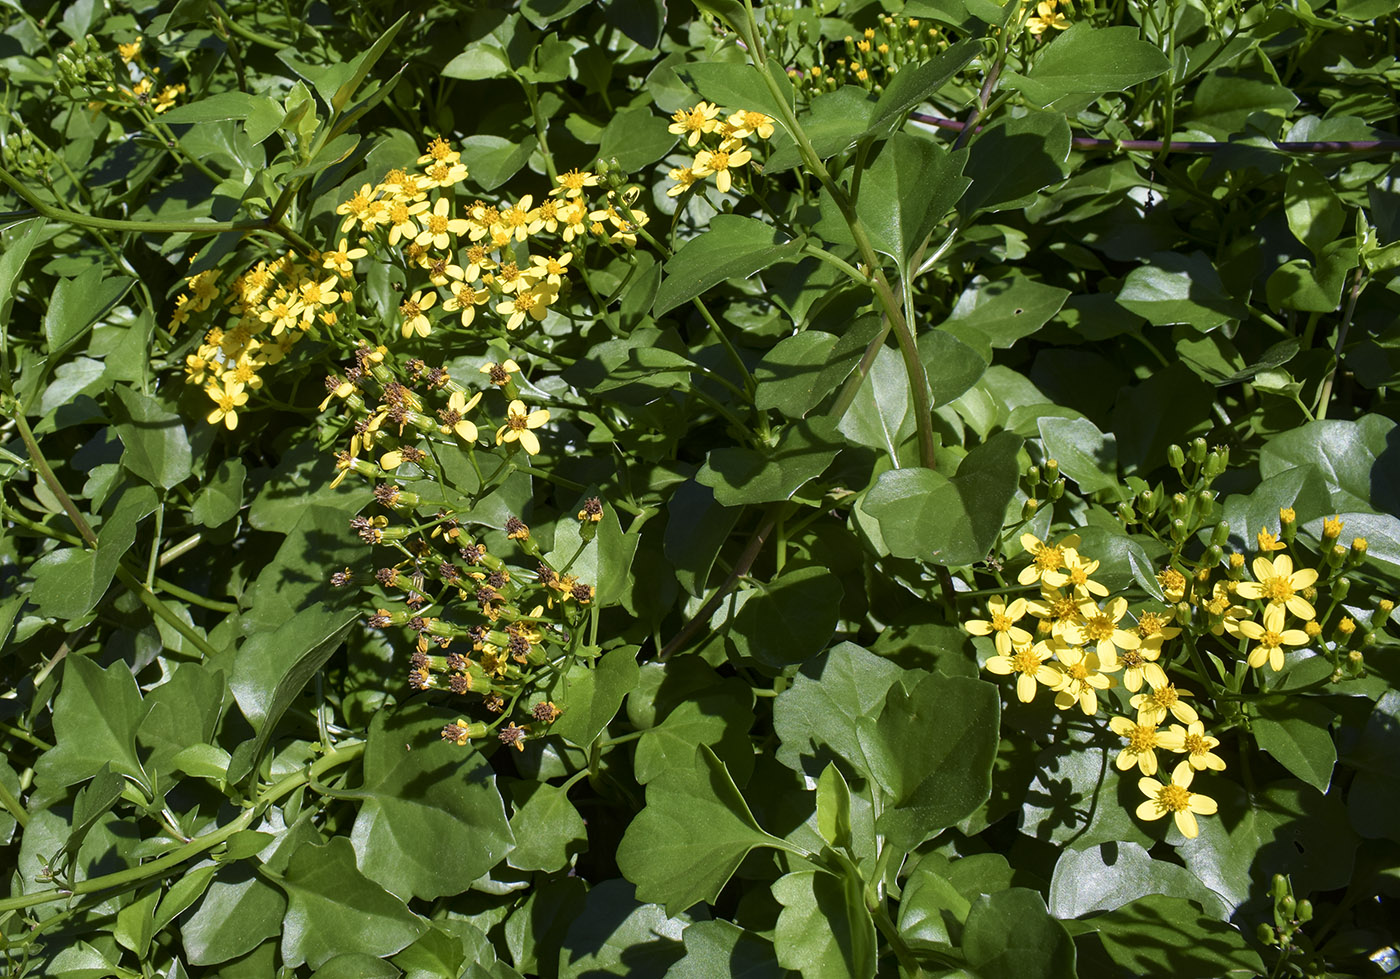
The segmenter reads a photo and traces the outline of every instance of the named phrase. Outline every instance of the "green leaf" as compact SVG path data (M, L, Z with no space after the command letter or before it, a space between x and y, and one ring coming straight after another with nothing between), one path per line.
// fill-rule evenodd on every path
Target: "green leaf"
M41 616L59 619L73 619L86 615L101 599L103 593L97 589L96 553L81 547L63 547L46 554L33 563L28 570L34 582L28 597Z
M1157 77L1170 69L1169 61L1156 46L1139 38L1138 28L1131 26L1096 28L1086 21L1078 21L1061 35L1051 40L1038 55L1028 75L1022 76L1008 71L1002 76L1005 87L1019 90L1036 105L1048 106L1067 94L1096 95L1109 92L1121 92L1138 83Z
M582 916L589 886L579 877L559 877L544 878L531 887L523 903L507 918L503 929L506 945L517 968L529 975L538 974L544 979L557 976L560 950L570 925ZM626 887L622 880L599 885L606 889ZM627 889L630 898L630 885Z
M766 666L779 669L802 662L825 648L838 624L843 590L840 579L825 568L813 566L791 570L775 578L747 600L734 618L732 638L741 653L751 656Z
M510 849L514 842L492 767L475 749L458 747L437 737L440 729L457 715L419 703L398 710L380 710L371 722L364 761L363 803L349 836L360 872L402 899L431 899L466 891L473 881L490 871ZM471 846L445 847L441 844L464 826L471 826Z
M1326 313L1336 311L1341 303L1341 295L1348 273L1358 265L1357 239L1345 237L1324 245L1314 264L1301 259L1295 259L1283 264L1270 275L1266 283L1266 297L1270 306L1279 309Z
M14 284L45 229L45 219L36 217L8 226L0 232L0 327L8 324L10 310L14 296Z
M242 120L247 118L254 105L255 97L245 92L237 91L225 91L205 95L196 101L172 107L162 114L162 124L195 124L226 120Z
M623 880L609 880L595 886L588 893L582 910L571 922L558 954L558 979L589 979L661 977L671 965L683 956L682 935L689 921L683 917L670 917L658 904L639 904L634 897L632 885Z
M901 895L897 922L900 935L907 942L918 947L940 947L960 944L962 927L972 903L949 881L939 871L938 860L920 859L906 880Z
M649 103L644 103L616 112L603 130L598 154L601 159L614 159L625 172L636 172L667 155L675 145L677 137L669 132L667 121L656 115Z
M506 76L510 70L510 63L504 50L498 45L483 39L472 43L461 53L456 56L441 69L441 75L446 78L470 80L481 80L492 79Z
M1211 917L1227 920L1231 912L1226 902L1187 870L1175 864L1152 859L1138 843L1110 841L1087 849L1063 849L1056 864L1050 888L1049 905L1052 915L1061 919L1082 917L1092 912L1113 910L1147 895L1162 895L1193 900L1202 906Z
M150 752L144 761L147 771L160 772L169 769L178 753L201 748L220 754L226 770L227 754L209 744L221 717L226 690L225 673L200 663L184 662L177 667L167 681L152 689L144 699L144 713L137 733L138 745ZM215 777L223 777L221 769Z
M1117 302L1155 326L1186 324L1206 333L1234 319L1243 318L1244 310L1227 292L1215 267L1204 253L1194 252L1189 255L1173 253L1155 253L1148 264L1138 267L1128 274L1117 296Z
M1150 895L1089 921L1095 933L1080 938L1081 973L1091 975L1123 974L1132 976L1170 975L1177 979L1208 979L1228 975L1264 975L1267 971L1263 961L1236 927L1202 914L1195 903L1181 897Z
M849 882L826 872L806 870L788 874L772 885L773 897L783 906L773 935L778 962L786 968L799 971L804 979L873 979L876 967L876 935L873 921L857 889Z
M230 767L229 778L236 782L256 768L283 714L338 647L357 615L351 610L330 610L320 606L313 606L300 612L274 631L255 634L244 643L235 662L230 687L241 710L257 732L249 758Z
M968 963L983 979L1074 979L1076 957L1074 944L1064 926L1049 915L1040 893L1029 889L1018 887L983 896L972 902L963 935L962 947Z
M187 909L204 894L215 874L219 868L215 864L192 869L175 881L161 900L154 917L154 924L156 932L162 930L177 916Z
M985 344L997 349L1009 349L1018 341L1037 332L1060 311L1071 294L1066 290L1044 284L1016 273L1009 278L984 283L964 291L939 329L952 334L974 349Z
M526 164L535 147L536 139L532 136L524 136L513 140L498 136L485 134L477 134L464 138L460 144L461 161L468 166L471 180L484 191L492 191L502 186Z
M879 523L885 542L895 556L952 566L970 564L983 560L996 541L1019 479L1018 455L1023 441L1013 433L1001 432L967 455L952 478L925 468L892 470L881 474L860 507Z
M1259 461L1260 475L1266 480L1298 467L1313 466L1325 481L1331 499L1320 512L1297 513L1299 523L1340 511L1378 511L1395 512L1400 509L1400 460L1389 448L1396 422L1381 415L1366 415L1356 420L1322 420L1309 422L1273 437L1261 448ZM1277 519L1276 510L1268 518L1271 527Z
M707 745L697 746L690 766L670 768L649 783L646 790L647 805L627 829L617 851L617 866L636 885L639 898L664 904L668 914L675 915L702 901L713 902L746 855L755 847L785 848L782 841L761 830L723 763Z
M1245 905L1257 912L1266 907L1268 882L1274 873L1289 874L1298 893L1329 890L1349 883L1357 841L1341 802L1297 781L1277 782L1250 797L1228 780L1200 778L1191 788L1217 799L1219 815L1199 818L1200 836L1186 841L1170 831L1185 866L1234 908Z
M141 696L128 665L119 661L105 671L85 656L71 655L64 662L63 681L53 709L54 747L41 755L35 767L42 778L59 786L67 786L91 777L105 765L110 765L112 771L130 777L139 785L146 786L148 781L136 755L135 734L143 710Z
M980 44L972 39L965 39L954 44L932 59L917 66L905 66L893 76L880 96L865 132L881 137L891 128L902 123L910 111L936 94L964 68L981 49ZM828 96L815 100L814 105L820 105Z
M613 719L627 694L635 687L639 673L636 646L622 646L597 659L591 668L579 666L565 674L555 701L563 713L549 728L549 732L581 747L588 747Z
M781 742L776 753L777 760L790 768L816 776L824 767L830 752L856 766L864 763L855 731L860 718L877 714L891 685L904 673L898 665L849 642L840 643L820 656L807 661L774 703L773 727Z
M830 389L818 383L839 338L831 334L814 330L807 330L784 339L767 352L753 372L757 386L754 405L760 410L777 409L790 418L800 418L830 394Z
M1020 828L1025 835L1066 848L1080 849L1111 841L1132 842L1149 848L1154 841L1133 818L1133 811L1141 799L1134 779L1111 775L1119 746L1088 745L1077 743L1055 743L1038 753L1032 768L1034 772L1021 807Z
M1347 758L1347 763L1357 770L1348 797L1350 823L1361 836L1370 839L1388 839L1400 842L1400 827L1394 817L1400 806L1400 775L1396 772L1394 761L1400 754L1400 691L1390 690L1380 698L1371 712L1353 751Z
M349 76L338 87L328 101L333 112L340 112L349 102L374 67L387 51L397 35L411 17L411 13L406 13L381 33L368 49L356 55L346 66L350 69Z
M267 939L280 934L287 902L280 891L262 879L245 863L221 869L206 891L195 910L180 926L180 936L188 963L198 966L218 964L245 954Z
M184 481L192 472L192 450L180 415L166 410L159 402L120 383L113 388L118 404L111 405L117 422L115 429L125 449L121 464L136 476L157 487L167 490Z
M510 787L516 810L510 819L510 829L516 844L507 857L508 865L519 870L556 872L568 866L570 851L582 849L587 836L585 823L569 800L567 788L541 783L516 782Z
M851 848L851 796L849 787L834 761L824 769L817 783L817 820L818 830L825 841L833 846Z
M343 837L335 837L323 845L303 844L293 854L279 885L287 894L288 904L281 939L281 954L286 965L294 967L304 963L316 968L336 955L354 951L376 956L390 955L406 947L425 931L429 924L407 908L403 902L357 871L351 843Z
M44 333L48 344L50 361L54 362L120 301L132 287L134 280L125 276L103 277L103 265L93 264L76 278L61 278L54 288L44 318Z
M827 419L813 417L785 427L773 448L765 452L747 448L727 447L710 450L704 466L695 474L696 481L712 488L717 502L724 506L783 501L789 499L807 482L821 475L840 451L834 443L835 432Z
M739 109L760 111L774 119L776 126L783 127L784 114L757 68L747 63L714 61L691 63L675 68L674 73L687 86L704 98L731 112ZM776 65L777 84L790 111L793 103L793 89L784 69Z
M712 979L719 976L728 976L734 979L784 979L786 973L778 964L772 942L722 919L708 921L699 921L686 928L683 936L685 955L666 972L665 979Z
M899 448L915 431L915 420L908 376L900 352L884 345L879 350L864 381L847 411L838 424L838 430L852 442L879 450L896 466L899 461Z
M854 209L865 227L872 246L895 260L900 269L906 269L923 240L930 235L966 190L971 181L962 175L966 156L961 152L949 152L933 141L897 132L883 147L865 173Z
M987 369L987 361L970 346L945 329L935 329L918 336L917 346L933 396L932 406L936 408L952 403L980 379Z
M857 718L856 736L865 763L862 770L877 783L893 804L877 819L877 830L886 835L893 845L911 849L975 811L990 796L991 773L997 747L1000 704L996 687L980 680L930 673L908 691L900 683L890 687L880 716Z
M805 238L790 239L772 224L752 218L720 213L712 219L708 230L687 241L664 265L664 276L652 309L653 316L659 316L701 295L714 286L732 278L744 279L779 261L796 257L804 246Z
M1314 700L1289 699L1279 703L1260 707L1258 716L1251 721L1251 730L1259 747L1266 751L1293 774L1325 794L1328 790L1337 758L1336 748L1329 729L1336 715L1330 708Z
M736 677L720 678L710 666L694 657L676 657L662 668L643 671L642 681L662 679L652 707L665 718L659 721L632 716L635 727L650 728L638 743L634 763L637 781L645 784L673 768L689 769L697 745L710 745L742 782L752 770L753 750L747 734L753 721L753 695L746 683ZM629 715L634 715L638 706L638 691L634 691L629 702Z
M1117 445L1112 435L1106 435L1086 418L1075 419L1044 417L1039 420L1038 427L1048 458L1056 459L1062 472L1077 483L1082 493L1090 494L1118 484L1116 473Z
M980 211L992 212L1023 208L1034 202L1039 191L1063 180L1067 173L1071 139L1070 125L1063 114L1031 110L1026 115L999 120L981 132L971 144L965 172L973 183L958 204L959 213L970 215ZM1007 166L1007 160L1016 160L1015 166Z
M1284 208L1289 227L1295 237L1315 255L1320 255L1324 247L1336 239L1344 227L1346 220L1345 209L1327 179L1317 168L1306 162L1295 160L1290 167L1285 189Z
M241 458L224 459L198 493L190 509L191 518L208 528L218 527L234 518L242 507L246 468Z

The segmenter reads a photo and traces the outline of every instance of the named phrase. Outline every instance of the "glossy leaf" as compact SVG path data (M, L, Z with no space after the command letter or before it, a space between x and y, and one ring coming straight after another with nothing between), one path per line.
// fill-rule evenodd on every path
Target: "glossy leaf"
M783 907L773 934L778 962L786 968L799 971L805 979L874 979L876 963L876 939L874 923L859 896L846 881L826 872L803 870L783 876L773 886L773 895Z
M803 239L790 237L766 222L736 215L715 215L708 230L687 242L665 263L662 282L652 308L653 315L659 316L701 295L714 286L731 278L746 278L777 262L796 257L803 247Z
M1097 94L1123 91L1136 84L1157 77L1168 70L1169 62L1157 47L1140 38L1137 28L1125 26L1095 28L1085 20L1074 24L1041 52L1027 76L1009 76L1005 83L1019 90L1037 105L1047 106L1068 94Z
M969 965L987 979L1070 979L1076 975L1074 943L1062 925L1047 913L1043 900L1038 892L1018 887L981 897L972 903L964 930L962 946Z

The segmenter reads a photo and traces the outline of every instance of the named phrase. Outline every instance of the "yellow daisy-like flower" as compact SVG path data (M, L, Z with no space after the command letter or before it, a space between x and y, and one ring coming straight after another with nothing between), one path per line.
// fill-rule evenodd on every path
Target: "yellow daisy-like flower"
M541 279L550 285L559 286L567 274L567 269L573 257L573 252L566 252L559 257L531 256L531 262L534 267L529 271L537 280Z
M1079 535L1070 535L1054 546L1030 533L1023 533L1020 538L1021 545L1025 551L1031 554L1031 563L1018 574L1018 582L1024 586L1042 580L1045 573L1057 571L1064 566L1066 550L1077 547L1080 541Z
M462 282L455 287L451 296L444 303L442 308L446 312L460 312L460 320L463 327L470 326L474 320L476 307L489 301L491 292L487 289L476 290L470 285Z
M415 241L421 230L416 220L417 216L428 209L429 205L425 199L412 204L396 199L388 204L385 213L385 221L389 226L388 242L393 247L402 239Z
M435 162L456 163L460 158L460 153L451 150L449 144L438 135L428 146L425 154L419 157L416 162L421 165L431 164Z
M367 250L361 247L349 248L348 239L341 237L338 248L321 253L322 268L334 271L343 276L348 277L353 274L353 261L367 256Z
M1097 712L1097 691L1108 689L1115 685L1115 680L1103 671L1117 669L1116 659L1111 663L1102 663L1098 653L1075 647L1065 647L1057 650L1058 670L1063 676L1056 692L1055 705L1062 710L1068 710L1077 703L1084 714L1091 716Z
M688 190L698 178L691 167L680 167L678 168L671 168L668 172L669 179L675 182L667 191L667 196L676 197Z
M696 145L702 133L713 132L717 125L716 120L719 114L719 108L712 103L702 101L688 110L679 110L672 115L673 122L668 126L668 133L686 137L687 144L692 147Z
M730 190L732 183L732 171L749 163L752 157L748 150L740 148L732 150L701 151L697 156L692 167L693 173L700 178L714 174L717 188L723 193Z
M1222 772L1226 767L1225 761L1212 751L1220 744L1219 740L1205 733L1203 722L1197 721L1185 727L1175 723L1163 734L1159 738L1160 745L1171 751L1188 755L1186 761L1196 771L1208 769Z
M1080 605L1081 621L1067 623L1063 631L1065 641L1073 646L1094 645L1101 660L1106 664L1117 664L1117 650L1131 650L1139 648L1142 639L1135 633L1119 627L1119 622L1127 612L1128 604L1126 599L1120 596L1101 608L1092 600L1082 601Z
M1027 612L1039 620L1038 631L1049 631L1052 636L1058 639L1063 639L1065 627L1070 623L1082 622L1080 611L1080 601L1073 597L1042 583L1041 599L1028 601L1026 607Z
M506 442L518 441L528 454L533 455L540 453L540 444L533 430L541 427L549 420L550 414L547 409L537 409L529 412L521 400L512 400L508 406L506 423L497 430L495 440L498 446Z
M1120 771L1125 771L1136 765L1143 775L1155 775L1158 769L1158 761L1154 749L1167 747L1164 741L1165 734L1159 733L1156 726L1140 724L1124 716L1115 716L1109 722L1110 729L1125 740L1126 744L1115 759L1115 767Z
M416 244L426 247L430 246L440 251L445 250L451 246L453 237L468 233L469 224L465 219L449 217L450 202L444 197L437 200L431 212L422 213L417 217L422 230L414 239Z
M551 196L563 196L569 198L577 198L583 196L585 188L598 186L598 177L590 172L573 169L558 176L557 180L558 186L549 192Z
M538 221L537 211L532 207L533 199L531 195L525 195L514 205L500 211L497 226L517 241L524 241L529 235L538 231L542 226Z
M1285 609L1283 605L1271 604L1264 611L1262 624L1252 621L1239 622L1237 627L1238 633L1257 643L1249 652L1248 662L1251 667L1260 668L1267 663L1274 672L1280 671L1284 664L1284 646L1302 646L1308 644L1310 638L1301 629L1285 629Z
M1292 559L1287 555L1281 554L1274 557L1272 561L1262 556L1255 558L1250 567L1256 580L1239 582L1235 593L1242 598L1268 601L1271 607L1285 607L1300 619L1308 620L1316 618L1316 611L1310 603L1297 593L1313 585L1318 579L1318 572L1314 569L1294 569Z
M1144 777L1139 780L1139 788L1147 798L1135 811L1139 819L1155 820L1169 813L1173 815L1176 827L1187 839L1194 839L1200 834L1196 815L1214 815L1217 811L1217 802L1208 796L1188 791L1194 775L1193 769L1186 761L1177 765L1172 774L1170 783L1166 785L1154 778Z
M988 600L989 620L971 620L964 623L964 628L973 635L982 636L993 635L997 653L1009 657L1014 647L1031 644L1033 637L1029 632L1015 625L1026 613L1027 602L1023 597L1008 603L1005 596L996 596Z
M557 297L556 288L548 283L540 283L530 288L517 291L505 301L497 305L496 310L502 315L508 317L506 325L507 330L514 330L522 324L527 316L537 321L543 320L549 306Z
M464 417L481 401L482 393L477 391L468 401L463 392L455 391L450 395L447 408L438 411L442 423L438 429L444 434L455 434L468 443L474 443L478 436L477 426Z
M224 382L222 387L211 385L205 388L206 394L214 401L216 406L207 417L207 423L215 425L222 421L226 428L231 431L237 428L237 409L247 403L249 396L244 391L244 384L236 381Z
M487 375L491 383L499 387L503 387L511 382L512 375L520 372L521 368L513 359L508 359L500 363L488 362L479 369L479 373Z
M1187 582L1185 576L1174 568L1168 567L1156 575L1157 580L1168 600L1172 602L1179 602L1184 598Z
M1061 30L1069 29L1070 23L1063 13L1056 10L1054 0L1043 0L1037 5L1036 15L1027 19L1026 24L1027 30L1032 34L1038 36L1050 29Z
M1256 536L1258 548L1261 552L1272 552L1282 550L1286 547L1286 544L1280 540L1266 528L1261 528Z
M1140 690L1144 681L1152 688L1156 689L1167 685L1168 680L1164 671L1155 661L1160 656L1160 646L1144 644L1137 649L1120 651L1119 662L1124 669L1123 684L1131 693Z
M774 121L771 117L759 112L747 110L739 110L730 115L727 121L735 138L741 139L751 135L755 135L764 140L771 138L774 132Z
M1049 661L1053 655L1049 645L1043 642L1031 643L1026 641L988 659L984 665L988 671L998 675L1017 675L1017 695L1021 702L1028 703L1033 700L1039 685L1053 690L1061 681L1061 674Z
M1042 576L1045 583L1057 588L1062 588L1069 584L1077 597L1086 598L1092 596L1105 597L1110 593L1108 588L1090 577L1100 564L1098 560L1085 562L1074 548L1065 548L1063 554L1063 563L1065 571L1054 570L1046 571Z
M402 336L407 339L416 333L419 337L427 337L431 332L431 325L425 311L433 306L437 299L437 293L430 291L417 290L400 305L399 310L403 318L401 328Z
M1130 699L1130 705L1138 711L1138 724L1159 726L1169 713L1178 720L1189 724L1199 720L1199 716L1193 707L1186 703L1182 698L1192 696L1188 691L1179 690L1172 684L1168 683L1162 687L1150 689L1148 692L1137 694Z

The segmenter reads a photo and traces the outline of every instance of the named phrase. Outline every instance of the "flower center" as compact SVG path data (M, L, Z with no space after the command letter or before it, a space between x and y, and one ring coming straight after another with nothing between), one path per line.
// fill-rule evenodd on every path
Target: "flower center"
M1139 623L1139 633L1144 637L1153 635L1162 629L1165 624L1165 620L1160 616L1155 613L1146 613L1141 616Z
M1121 653L1120 657L1122 662L1126 668L1131 669L1141 667L1145 660L1137 650L1126 650Z
M1012 620L1004 613L993 613L991 619L991 626L993 631L1000 632L1005 632L1012 628L1014 624Z
M1017 650L1012 658L1012 666L1015 671L1022 674L1033 675L1037 672L1041 664L1039 657L1034 653L1031 647L1027 646Z
M1174 812L1188 810L1191 792L1180 786L1173 784L1165 786L1158 792L1157 803L1164 810Z
M1151 697L1151 701L1157 708L1168 709L1175 705L1178 700L1177 690L1170 684L1152 692Z
M428 230L435 234L443 234L447 232L449 219L446 215L430 214L428 217Z
M1084 662L1080 662L1069 667L1067 671L1072 678L1078 681L1084 681L1089 677L1091 672Z
M388 213L392 224L403 224L408 222L409 218L408 210L406 204L399 202L390 205Z
M1270 649L1279 648L1282 644L1282 636L1277 632L1267 631L1260 637L1259 644L1263 647Z
M1036 553L1034 557L1034 565L1042 571L1055 570L1063 563L1063 549L1059 547L1048 547L1042 546Z
M514 298L514 307L517 311L524 312L530 311L536 304L536 300L534 294L530 292L521 292Z
M730 164L729 153L726 151L715 151L712 156L711 167L717 171L727 169Z
M1156 747L1156 730L1154 726L1144 725L1136 725L1128 736L1128 748L1130 752L1137 754L1145 753Z
M1113 636L1115 622L1105 614L1100 613L1089 618L1086 623L1086 633L1091 640L1098 641L1109 639Z
M421 309L419 305L411 300L407 300L400 306L400 312L406 317L412 318L421 314Z
M1268 579L1264 584L1264 589L1266 593L1273 602L1285 602L1294 595L1294 590L1289 580L1279 575Z
M1189 734L1184 738L1184 746L1189 754L1198 755L1207 753L1210 749L1205 740L1201 735Z
M510 428L515 431L524 431L527 427L527 416L523 414L511 414L508 419L508 423Z

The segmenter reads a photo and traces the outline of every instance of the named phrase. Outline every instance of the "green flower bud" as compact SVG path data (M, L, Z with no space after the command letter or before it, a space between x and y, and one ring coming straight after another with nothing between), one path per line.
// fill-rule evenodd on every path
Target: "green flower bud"
M1036 486L1041 482L1042 476L1041 470L1039 466L1033 465L1026 470L1025 477L1032 487Z
M1178 518L1171 522L1170 532L1173 539L1178 542L1184 542L1189 535L1189 528L1184 520Z
M1059 466L1057 460L1053 459L1046 460L1044 467L1047 479L1052 480L1056 479L1059 474Z
M1278 906L1280 911L1286 919L1292 919L1296 910L1296 902L1293 896L1290 894L1279 899Z
M1208 444L1204 438L1197 437L1190 442L1189 451L1189 455L1192 461L1198 464L1204 463L1208 450Z
M1178 471L1182 469L1185 463L1185 455L1183 450L1179 445L1173 444L1168 447L1167 453L1168 461L1171 466Z
M1189 514L1190 506L1190 499L1183 493L1178 492L1172 495L1170 507L1170 514L1174 521L1182 520Z
M1127 502L1118 504L1117 511L1117 516L1119 520L1125 527L1137 522L1137 514Z
M1063 497L1065 489L1065 480L1061 477L1050 484L1048 497L1053 501L1057 501Z
M1149 518L1157 509L1157 498L1153 491L1146 490L1138 494L1136 500L1137 510Z
M1205 555L1207 563L1211 565L1218 565L1223 562L1224 558L1223 548L1217 544L1212 544L1206 550Z
M1351 587L1351 581L1344 577L1340 577L1332 585L1332 597L1336 602L1344 601L1348 595Z
M1033 498L1029 498L1023 503L1022 514L1022 520L1030 520L1036 512L1039 506L1039 502Z
M1228 542L1230 526L1228 522L1222 521L1215 525L1212 533L1211 540L1212 545L1221 546Z
M1296 910L1296 914L1297 918L1300 923L1305 923L1311 920L1313 916L1313 908L1311 902L1305 899L1298 902Z
M1273 927L1266 923L1262 922L1257 926L1256 933L1256 938L1260 944L1268 946L1275 944L1277 937Z

